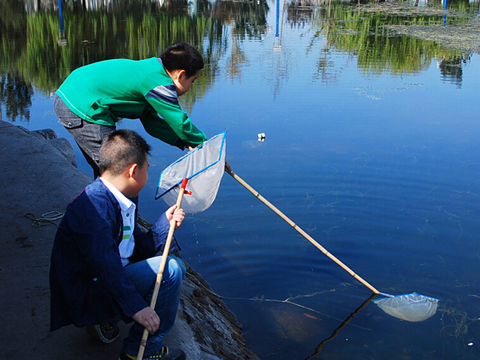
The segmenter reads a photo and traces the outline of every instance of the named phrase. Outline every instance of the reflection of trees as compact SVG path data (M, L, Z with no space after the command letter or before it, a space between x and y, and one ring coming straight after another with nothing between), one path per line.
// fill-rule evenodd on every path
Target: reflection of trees
M222 43L223 29L221 21L212 18L194 17L186 16L186 1L184 14L180 14L176 11L152 11L152 0L138 2L132 1L117 1L128 7L140 4L148 5L148 11L124 12L125 8L118 8L118 12L85 11L79 6L79 2L69 2L63 10L64 30L68 45L61 47L57 45L60 28L58 11L48 11L31 14L27 14L22 0L10 0L7 6L3 1L0 10L4 10L0 15L0 40L4 51L0 54L0 75L8 70L16 69L20 78L28 79L37 89L48 94L55 90L68 75L76 68L94 62L111 58L121 58L142 59L159 55L163 49L174 42L186 41L195 45L203 55L207 65L201 76L196 82L194 89L184 100L187 109L191 107L196 97L203 96L212 83L215 75L215 65L225 48Z
M454 83L457 87L461 87L462 81L462 77L463 73L462 66L466 61L470 59L470 56L462 54L463 55L455 55L448 58L444 58L439 61L439 66L442 80Z
M152 11L162 7L175 8L181 8L186 6L186 0L62 0L62 8L67 11L73 12L98 11L103 11L128 14L128 13ZM42 12L54 10L57 10L58 6L58 0L24 0L25 6L27 12Z
M228 23L233 23L233 29L234 33L239 39L252 38L260 38L266 32L266 18L269 8L265 0L260 0L258 1L241 1L237 2L231 1L217 1L214 6L213 10L213 14L216 18L221 19Z
M304 28L307 24L309 25L313 23L314 15L314 11L322 11L325 9L321 6L318 6L309 2L307 4L303 1L299 2L298 1L294 1L289 3L286 9L287 15L287 21L292 28Z
M406 19L399 16L386 17L382 14L370 13L366 14L353 9L349 11L343 11L345 22L332 32L331 42L337 48L358 54L358 67L365 72L377 74L388 72L398 75L405 73L415 73L426 70L431 62L442 49L441 44L408 36L391 36L385 25L402 25L408 20L410 24L436 24L441 20L441 16L419 16ZM457 51L449 51L450 54L460 53Z
M333 11L338 4L334 2L332 5L332 0L295 0L287 6L287 21L292 28L298 28L302 29L306 26L310 26L314 32L306 51L308 53L319 51L316 72L313 77L327 83L331 83L336 81L339 74L332 56L335 45L331 40L331 32L338 28L337 22L342 22L342 19L335 16L339 15ZM324 41L324 44L319 45L319 41Z
M29 109L31 105L31 98L33 94L33 88L31 84L29 84L16 72L11 71L3 74L0 79L0 103L5 105L5 112L7 117L14 121L20 116L20 120L29 120L30 116Z
M252 39L259 39L265 34L267 25L266 17L269 9L268 5L265 0L258 1L241 1L237 2L231 1L217 1L214 5L212 12L215 17L227 23L232 24L231 45L231 51L227 60L227 64L226 75L232 79L241 77L241 73L242 65L247 64L248 60L241 46L241 41L247 38Z
M312 44L307 51L313 51L313 44L322 37L326 37L326 43L319 56L318 67L318 73L323 80L331 81L335 74L331 75L332 63L328 56L332 49L348 52L357 57L358 67L366 73L380 74L387 72L398 75L405 73L415 73L425 70L442 49L441 45L432 41L421 40L415 37L399 36L391 36L384 25L420 24L424 25L441 23L442 15L394 16L387 16L383 14L371 12L366 13L345 3L320 1L325 2L325 6L307 6L305 1L291 3L288 8L288 22L294 27L301 27L310 22L313 29L318 29L312 37ZM448 51L448 58L459 56L460 52L456 51Z
M235 36L232 36L231 53L228 62L227 61L228 66L226 70L226 75L232 79L241 77L241 72L242 64L248 63L247 58L239 42Z
M17 0L12 0L10 1L0 1L0 44L1 48L0 61L0 69L4 68L5 69L14 68L14 61L18 58L18 54L25 51L26 39L26 14L22 2ZM12 65L9 67L5 67L2 61L4 61Z
M5 115L15 121L19 116L21 120L29 120L29 108L31 105L31 98L33 91L31 84L25 81L23 76L15 70L23 57L18 54L26 54L26 15L23 3L20 1L0 1L0 44L1 48L0 57L0 103L5 106Z

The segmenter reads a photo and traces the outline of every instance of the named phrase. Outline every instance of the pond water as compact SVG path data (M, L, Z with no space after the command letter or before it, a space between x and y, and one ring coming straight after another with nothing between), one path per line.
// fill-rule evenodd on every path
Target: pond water
M60 26L57 9L14 2L2 3L1 20L2 119L32 130L50 128L73 143L80 169L91 175L91 171L67 131L58 124L52 109L52 93L74 68L95 61L116 57L143 58L157 55L170 43L183 40L196 44L205 56L207 66L191 92L182 99L195 124L209 136L227 130L227 159L235 172L317 241L378 290L394 295L415 292L441 299L437 313L426 321L413 323L392 317L368 300L371 293L228 175L225 175L213 206L203 213L191 215L176 235L183 249L182 257L209 282L241 322L248 346L263 359L480 359L480 180L480 125L479 118L480 62L478 54L445 49L440 44L409 37L390 36L382 24L427 23L442 27L443 16L390 16L363 12L348 3L228 2L169 3L160 8L156 2L140 1L66 2L63 8L65 42L58 44ZM162 200L153 200L160 171L183 153L146 135L139 121L123 120L119 126L137 130L153 145L149 182L140 197L140 214L152 223L167 208ZM479 4L456 2L455 9L476 14ZM258 141L258 133L265 133L264 141Z

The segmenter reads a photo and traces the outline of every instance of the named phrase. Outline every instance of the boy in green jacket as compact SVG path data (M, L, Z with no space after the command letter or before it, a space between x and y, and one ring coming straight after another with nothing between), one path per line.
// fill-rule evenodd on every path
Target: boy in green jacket
M106 60L84 66L73 71L56 92L54 103L54 109L59 121L73 136L87 161L93 169L95 178L99 176L99 151L102 141L108 134L116 129L116 122L123 118L140 119L146 131L151 135L169 144L183 149L197 146L206 140L205 134L198 129L179 105L178 97L186 93L198 76L200 71L204 66L203 58L196 48L187 43L177 43L166 48L159 58L152 58L138 61L125 59Z

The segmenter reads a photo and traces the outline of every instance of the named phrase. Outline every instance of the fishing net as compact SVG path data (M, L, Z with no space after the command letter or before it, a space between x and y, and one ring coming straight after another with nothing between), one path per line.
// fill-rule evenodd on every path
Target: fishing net
M407 321L416 322L425 320L432 316L436 313L438 302L440 300L415 293L395 296L380 292L327 250L272 204L236 174L229 170L230 175L252 193L255 197L261 201L290 225L328 257L368 288L375 294L379 294L388 297L374 301L380 308L390 315Z
M193 194L185 196L182 203L182 207L186 213L195 213L203 211L209 208L215 199L224 172L225 164L226 140L226 133L223 132L211 138L170 165L160 175L155 199L162 197L169 206L175 205L179 191L179 186L184 178L188 178L188 191Z
M414 293L402 295L394 296L386 294L381 294L389 296L389 297L372 301L375 303L385 312L390 315L406 321L415 322L423 321L433 316L436 312L439 300L434 298L422 295L415 292Z

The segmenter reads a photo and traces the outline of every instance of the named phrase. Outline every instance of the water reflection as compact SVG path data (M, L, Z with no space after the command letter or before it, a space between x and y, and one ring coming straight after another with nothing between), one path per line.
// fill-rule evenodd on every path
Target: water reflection
M30 108L32 104L33 86L25 81L23 77L16 71L9 71L11 72L4 73L0 79L0 104L5 107L5 114L7 118L15 121L17 119L21 121L30 121Z
M208 66L194 92L187 97L187 110L209 90L219 73L219 60L224 56L228 57L222 74L233 79L242 79L242 69L250 62L243 49L243 41L247 39L262 40L267 30L267 15L271 7L263 0L248 2L216 1L199 0L192 2L173 0L166 2L154 0L128 1L86 0L62 3L64 25L58 14L58 2L53 0L31 0L27 1L13 0L0 4L0 38L4 51L0 58L1 72L16 70L8 78L15 79L16 89L23 84L47 94L52 93L73 69L93 62L111 58L142 59L158 55L165 46L179 40L194 43L204 55ZM438 58L443 79L460 86L462 82L462 65L470 56L457 51L444 50L439 43L402 36L389 36L384 26L403 24L406 20L401 17L382 17L373 12L364 13L344 2L320 1L276 2L278 44L273 50L278 51L276 83L274 97L278 94L282 83L279 78L286 79L289 75L288 62L291 55L281 52L281 41L295 41L283 38L283 27L302 29L308 27L312 29L308 52L317 51L318 61L316 77L325 83L334 82L339 74L334 71L333 49L349 53L357 57L358 66L367 74L391 73L398 75L423 71L429 66L431 59ZM23 91L24 96L16 106L18 110L7 112L14 117L27 113L29 91ZM422 23L440 21L440 16L420 17L407 20ZM325 39L324 45L316 46ZM60 33L60 42L55 38ZM98 8L105 11L91 11ZM69 45L62 48L57 45ZM7 91L3 89L5 99Z
M376 294L373 294L367 299L356 309L334 330L330 336L320 342L315 349L315 352L311 355L304 359L306 360L310 360L315 358L320 355L325 346L327 342L337 337L342 329L346 327L350 322L352 320L376 297Z
M71 9L82 9L86 11L98 10L109 11L118 11L118 9L124 9L133 6L137 7L139 9L155 6L160 7L166 5L165 0L138 0L134 1L124 0L75 0L71 1L59 0L24 0L26 13L45 11L56 11L61 3L68 6Z
M449 82L455 84L460 89L462 84L463 72L462 65L466 63L466 62L470 60L470 55L463 56L465 55L461 55L459 56L453 56L447 59L443 59L439 62L439 66L441 73L441 78L443 82Z

